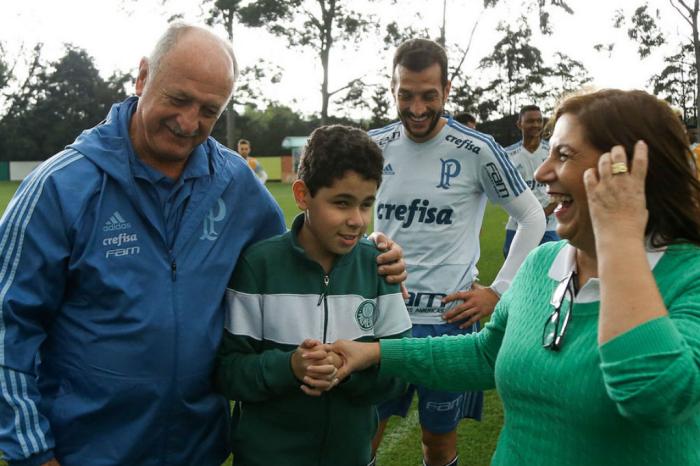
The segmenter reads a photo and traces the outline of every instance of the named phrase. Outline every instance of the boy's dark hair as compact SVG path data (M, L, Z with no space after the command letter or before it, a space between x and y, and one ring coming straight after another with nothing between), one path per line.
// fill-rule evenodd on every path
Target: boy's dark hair
M459 113L454 116L454 120L465 125L469 123L476 124L476 120L475 116L469 113Z
M431 40L418 38L405 41L396 49L393 59L391 87L394 88L395 84L395 74L396 68L399 64L413 72L419 72L437 63L441 66L441 84L444 89L448 82L447 71L448 63L445 49L436 42Z
M541 112L541 110L537 105L532 104L528 105L522 106L519 112L518 119L519 120L521 120L524 114L530 111L536 111Z
M299 165L298 178L304 182L313 197L321 187L329 187L338 179L342 178L348 170L352 170L367 180L375 180L378 187L382 182L383 158L381 150L377 145L363 130L343 125L321 126L313 131L306 145Z

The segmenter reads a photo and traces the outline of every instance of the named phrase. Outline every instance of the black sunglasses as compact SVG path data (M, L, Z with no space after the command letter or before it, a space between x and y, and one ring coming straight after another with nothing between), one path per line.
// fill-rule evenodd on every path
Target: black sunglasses
M562 345L562 341L571 318L571 312L576 291L576 275L575 271L571 271L557 286L551 298L551 305L555 308L545 322L542 339L542 344L544 348L554 351L558 351ZM566 310L562 313L562 305L568 293L568 305Z

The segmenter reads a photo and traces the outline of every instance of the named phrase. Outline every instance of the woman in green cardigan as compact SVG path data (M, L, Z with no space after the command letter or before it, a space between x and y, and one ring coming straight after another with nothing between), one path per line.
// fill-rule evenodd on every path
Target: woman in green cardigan
M559 224L556 232L565 240L543 245L529 255L508 291L502 297L488 325L478 334L440 338L390 340L367 344L340 341L331 346L345 361L338 374L340 380L351 372L380 362L382 371L414 383L455 391L496 388L504 404L505 421L492 462L496 465L687 465L700 466L700 188L684 128L667 104L641 91L606 90L567 98L556 110L549 157L536 172L537 181L547 184Z

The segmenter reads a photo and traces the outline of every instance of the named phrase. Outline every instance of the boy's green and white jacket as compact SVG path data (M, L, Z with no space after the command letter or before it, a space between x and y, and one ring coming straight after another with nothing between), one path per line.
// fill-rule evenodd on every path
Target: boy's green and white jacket
M305 395L291 369L291 354L305 338L312 338L327 342L343 339L363 341L409 336L411 323L398 286L388 284L377 273L376 257L378 253L373 243L363 240L348 254L339 257L328 276L318 263L308 258L295 239L305 220L302 213L294 221L291 231L253 245L240 257L226 294L227 304L226 328L217 358L216 383L219 390L230 399L237 401L232 423L232 446L235 464L247 466L261 464L357 466L367 464L370 459L370 442L376 430L377 418L375 404L401 394L407 386L397 379L380 375L377 366L354 374L338 386L318 397Z

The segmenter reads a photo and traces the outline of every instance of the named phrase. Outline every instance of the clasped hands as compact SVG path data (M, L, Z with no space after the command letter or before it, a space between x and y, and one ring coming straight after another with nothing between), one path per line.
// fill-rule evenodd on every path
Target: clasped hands
M319 396L324 392L329 391L354 372L369 368L370 366L378 364L380 360L380 347L379 342L360 342L349 340L338 340L331 344L324 344L317 340L307 339L294 352L291 359L292 370L297 378L303 382L301 390L308 395Z
M327 345L317 340L311 339L306 339L299 346L292 355L291 360L291 368L296 378L302 382L301 390L308 395L313 396L319 396L324 392L329 391L339 383L338 370L343 366L343 360L339 355L330 349L330 345Z

